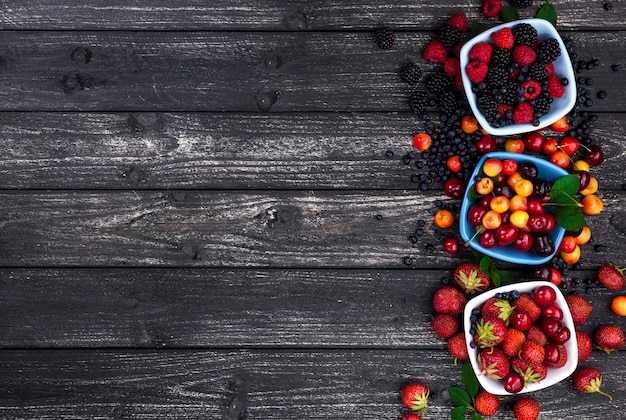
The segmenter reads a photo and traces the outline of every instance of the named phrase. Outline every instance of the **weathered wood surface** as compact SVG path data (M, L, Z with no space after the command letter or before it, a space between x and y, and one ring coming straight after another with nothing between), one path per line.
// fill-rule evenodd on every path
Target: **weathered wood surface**
M449 419L451 407L445 393L447 386L460 383L460 368L451 363L448 355L440 351L418 352L411 350L355 350L345 351L327 350L290 351L225 350L221 351L124 351L52 350L36 351L6 350L0 353L0 368L3 374L0 384L0 416L13 419L112 419L135 418L192 419L236 419L241 418L268 419L302 418L313 419L398 419L402 413L399 392L401 386L417 377L428 378L427 383L432 389L428 418ZM603 388L615 396L613 402L598 394L581 397L572 391L571 381L565 381L533 395L540 403L543 418L556 419L574 418L601 419L626 411L623 371L616 369L605 369ZM592 366L607 363L609 356L597 353L588 361ZM626 365L623 352L610 356L613 365ZM502 408L494 419L513 418L511 408Z
M99 111L267 111L278 112L305 111L407 111L408 87L398 79L398 69L406 59L421 59L423 46L434 37L430 32L408 32L399 34L393 50L381 50L376 47L370 32L85 32L46 32L10 31L0 33L0 110ZM626 44L622 36L607 36L607 32L577 32L572 34L580 58L598 58L602 64L588 73L597 79L588 91L610 90L610 98L596 101L596 111L626 111L626 86L622 83L623 71L613 72L610 67L626 56Z
M413 349L426 354L430 349L445 349L445 341L437 337L430 328L432 294L441 286L441 277L451 277L452 270L320 270L172 269L3 269L0 274L0 347L103 348L107 347L138 348L300 348L368 348ZM594 270L578 270L566 278L578 277L581 281L580 287L570 289L584 296L595 306L590 319L582 329L591 334L597 325L610 321L619 323L618 317L610 312L606 303L614 293L597 286L591 294L586 293L584 279L596 279ZM524 270L517 270L520 280L524 280Z
M405 192L355 191L271 191L267 192L213 191L178 191L22 192L16 191L0 194L3 209L0 220L2 226L0 264L5 266L182 266L227 267L329 267L394 268L403 267L403 256L412 256L416 268L452 267L461 257L445 253L433 233L436 229L432 219L436 199L445 199L443 195ZM597 218L588 218L596 241L581 260L581 266L595 265L598 258L605 259L624 252L626 229L626 209L623 205L624 192L604 193L605 210ZM426 222L426 233L412 248L407 238L414 233L419 219ZM428 243L438 246L436 252L427 252ZM595 253L596 245L605 244ZM464 250L465 257L472 255Z
M416 188L410 176L421 172L413 166L401 164L402 157L412 149L411 136L423 128L423 121L410 113L289 113L285 114L207 113L48 113L16 112L0 114L0 184L5 189L117 189L316 189L403 190ZM621 113L600 114L591 136L605 149L605 160L601 167L591 170L601 185L601 191L621 190L626 180L620 176L626 155L622 133L626 132L626 123ZM384 156L387 149L395 152L392 160Z
M383 24L399 29L429 28L436 29L441 25L442 17L461 12L467 13L469 20L485 20L480 15L480 3L462 1L440 2L417 2L409 0L400 0L382 4L351 0L336 2L325 0L265 0L261 1L215 0L208 2L196 0L173 1L165 0L115 0L103 2L96 0L40 0L36 1L6 0L0 4L0 29L21 30L25 29L66 30L85 29L106 30L127 29L150 30L244 30L249 29L282 31L323 30L369 30ZM559 28L595 28L604 30L625 29L625 23L619 11L609 12L603 9L603 2L590 2L586 0L573 0L565 2L555 2L559 17ZM532 17L536 11L535 7L521 10L521 17Z

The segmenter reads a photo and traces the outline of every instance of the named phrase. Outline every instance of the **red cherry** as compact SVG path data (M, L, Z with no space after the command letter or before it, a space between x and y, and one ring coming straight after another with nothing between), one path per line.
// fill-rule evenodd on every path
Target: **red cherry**
M570 136L566 136L560 141L559 146L561 150L562 150L566 153L571 156L572 155L580 148L580 143L578 139L574 137Z
M474 144L477 151L481 154L485 154L491 152L495 152L497 149L497 145L495 140L492 136L488 135L484 135Z
M490 208L490 204L491 200L493 197L493 195L489 194L482 197L481 198L478 202L477 204L488 209Z
M533 238L530 233L526 231L520 230L518 235L513 245L515 249L525 252L531 249L533 245Z
M536 289L533 293L533 299L539 306L543 307L547 307L551 305L555 302L557 296L555 291L552 287L545 285L547 286L541 286Z
M541 323L541 329L547 336L551 338L555 336L559 333L563 326L561 321L557 319L550 318L544 319Z
M548 223L546 219L545 214L530 214L529 219L527 223L528 228L533 232L545 232L545 228Z
M497 242L495 236L494 230L486 230L480 234L479 239L479 243L485 248L492 248L496 246Z
M464 194L466 187L465 181L464 181L457 177L449 177L444 183L443 189L445 194L453 198L461 198Z
M517 172L518 166L517 162L515 160L511 159L504 159L502 162L503 166L502 173L506 176L510 176Z
M549 366L553 366L560 362L561 354L561 349L557 344L553 343L548 343L544 346L545 354L545 363Z
M538 132L532 132L525 135L523 139L526 149L534 152L538 152L541 150L544 143L546 139L543 135Z
M592 166L596 166L602 163L604 159L603 151L600 146L594 144L589 146L589 150L585 154L585 158L584 160Z
M562 276L560 272L555 268L551 267L551 269L549 281L553 284L558 286L561 282L562 280Z
M444 240L444 245L443 243L444 249L445 251L450 254L457 254L459 251L459 242L457 238L452 237Z
M556 220L554 215L550 213L545 213L544 215L546 219L546 225L544 228L543 232L547 233L551 232L554 228L556 224Z
M509 323L511 327L515 328L521 331L525 331L529 329L532 323L531 319L528 313L523 311L514 310L512 314L509 319Z
M536 198L529 197L527 200L527 204L528 210L526 211L530 214L543 214L545 210L542 204L541 200L540 200Z
M471 225L475 226L479 226L482 224L482 220L487 210L486 208L477 204L473 204L468 211L468 220Z
M503 386L506 391L513 394L519 393L524 387L524 381L518 373L514 372L509 372L503 379Z
M568 327L564 326L563 326L559 332L550 338L553 343L558 344L563 344L569 340L571 336L571 332Z
M518 235L518 229L512 225L508 223L503 223L495 230L495 236L499 243L506 245L512 244L516 239Z
M562 310L556 305L549 305L551 306L544 307L542 310L542 317L548 319L550 318L555 319L562 320L564 315Z

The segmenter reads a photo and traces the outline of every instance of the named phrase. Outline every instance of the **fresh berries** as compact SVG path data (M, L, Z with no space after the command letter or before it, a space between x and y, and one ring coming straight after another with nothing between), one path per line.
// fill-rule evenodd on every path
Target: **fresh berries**
M422 420L422 417L415 413L406 413L402 416L401 420Z
M594 339L597 346L608 354L619 349L624 345L625 339L624 333L618 325L602 325L594 332Z
M473 294L481 292L487 289L491 284L489 277L482 272L479 265L475 263L463 263L456 268L453 274L453 278L456 284L467 294Z
M431 326L436 335L442 338L447 339L451 337L457 333L459 329L459 323L458 318L449 314L436 314L431 321Z
M555 60L561 55L561 51L559 43L555 38L550 38L541 42L537 50L537 60L541 63L546 64L550 64Z
M494 46L498 48L506 49L507 50L513 48L515 42L514 39L514 35L512 29L507 27L499 30L491 34L491 40Z
M610 290L615 291L622 289L624 286L625 280L624 275L624 271L626 268L619 268L613 265L605 264L598 269L597 274L598 281L601 285Z
M448 339L447 344L448 350L453 357L457 360L462 361L469 359L469 355L465 338L465 334L462 332L460 332Z
M562 83L560 78L554 75L549 75L547 81L548 79L548 98L559 98L563 96L565 92L565 89Z
M589 302L579 295L575 294L570 294L565 297L565 299L572 316L574 324L581 325L585 324L593 309L593 308Z
M592 340L590 336L586 333L577 329L575 333L576 335L576 339L578 351L578 363L581 363L585 361L591 356L592 352Z
M426 46L423 55L424 59L429 62L435 64L440 64L444 62L448 54L446 47L438 39L434 39Z
M481 11L483 15L487 18L495 18L501 11L503 6L501 0L483 0Z
M464 293L451 286L444 286L436 291L433 297L433 305L436 312L441 313L455 315L460 315L463 311L467 299Z
M579 392L586 393L594 393L596 392L606 396L612 400L611 396L600 389L602 382L602 373L597 368L589 367L579 367L573 375L574 386Z
M498 318L481 318L476 325L476 332L473 338L477 345L481 348L490 348L498 345L503 342L507 329L506 322Z
M449 25L454 27L460 32L466 32L469 30L469 26L467 22L467 18L465 13L458 13L448 18L447 23Z
M521 23L514 26L512 29L514 35L515 43L518 45L523 45L531 47L534 47L538 40L538 34L536 30L532 25L525 23Z
M420 67L416 64L412 62L407 62L401 67L400 72L400 76L402 80L411 85L417 84L421 77L422 71Z
M379 48L384 49L391 49L395 41L395 34L387 28L382 28L377 30L376 31L374 37L375 37L375 41Z
M519 45L514 48L513 53L513 59L515 63L522 67L527 67L531 65L535 61L536 57L535 52L532 47L524 45Z
M480 374L496 380L502 379L510 372L510 358L499 348L495 347L481 350L478 355L477 358Z
M473 46L468 55L469 61L477 61L487 63L491 60L493 49L492 45L486 42L481 42Z
M401 391L401 396L404 406L410 410L417 411L426 411L428 404L428 398L430 394L430 390L424 385L420 383L411 383L404 386Z
M488 68L487 63L475 60L470 62L465 68L466 73L468 77L473 83L478 84L482 82L486 77L488 72Z
M516 420L535 420L538 418L540 411L539 405L535 399L527 397L516 400L514 404L513 409L513 413Z
M479 391L474 400L474 407L476 412L484 416L493 416L497 411L499 407L499 400L497 396L488 392L483 389Z
M513 113L513 121L517 124L522 124L533 123L535 116L533 107L527 102L522 102L518 104Z

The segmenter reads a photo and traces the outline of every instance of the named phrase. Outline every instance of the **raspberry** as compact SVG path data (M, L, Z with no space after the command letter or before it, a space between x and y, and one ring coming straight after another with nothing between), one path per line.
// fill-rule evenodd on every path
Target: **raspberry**
M491 40L495 47L507 49L511 49L514 45L514 38L512 30L509 28L504 28L500 30L491 34Z
M461 75L460 74L456 76L455 75L453 82L454 87L460 91L464 91L464 87Z
M429 62L435 64L440 64L444 62L447 56L447 50L443 44L438 39L434 39L426 46L423 55L424 59Z
M520 102L517 106L513 113L513 121L517 124L521 124L532 123L534 119L534 110L530 104L525 102Z
M559 98L563 96L565 92L565 89L561 82L560 78L554 75L550 75L548 78L548 97L552 98L553 97Z
M503 6L501 0L483 0L481 11L486 18L495 18L501 11Z
M412 62L406 62L402 67L400 71L400 75L402 79L407 83L412 85L417 84L422 74L422 70L419 66Z
M536 60L536 55L534 51L531 47L524 45L518 45L513 51L513 60L522 67L526 67L532 64Z
M375 33L375 40L379 48L384 49L390 49L393 45L395 40L395 36L389 29L385 28L380 28Z
M469 30L469 27L467 23L467 18L465 14L466 13L459 13L452 16L447 20L447 24L456 28L461 32L465 32Z
M488 71L488 67L486 63L477 61L473 61L467 64L465 69L468 77L473 83L478 84L484 80L486 76Z
M507 113L510 112L512 113L513 108L512 105L509 105L501 103L499 104L498 105L498 114L501 118L505 118Z
M519 45L524 45L534 47L538 40L538 34L536 30L532 25L526 23L522 23L514 26L512 29L514 35L515 43Z
M475 45L470 51L468 55L469 60L472 61L476 60L482 62L488 63L491 59L493 49L491 44L484 42L480 42Z
M549 64L545 64L544 66L547 72L547 76L553 75L554 73L554 65L551 63L547 63Z
M443 68L445 73L448 77L452 78L460 74L460 63L458 58L454 57L448 57L444 62Z
M557 40L553 38L551 38L542 42L539 46L537 50L537 60L542 63L547 64L552 62L560 56L561 52L560 46Z
M459 31L456 27L448 25L444 25L439 31L437 37L444 46L449 49L451 48L461 40L461 36Z
M535 99L540 95L542 90L539 82L535 80L529 80L531 81L522 82L521 85L524 89L523 94L524 98L528 101Z

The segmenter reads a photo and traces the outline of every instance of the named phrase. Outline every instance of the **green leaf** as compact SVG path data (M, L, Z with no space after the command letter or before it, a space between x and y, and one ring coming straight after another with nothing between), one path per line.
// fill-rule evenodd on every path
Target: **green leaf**
M494 285L494 286L499 287L502 285L502 278L500 272L497 270L492 270L491 280Z
M480 259L479 267L481 272L490 277L491 277L492 263L491 259L489 257L485 256Z
M475 188L475 184L474 184L467 188L469 188L468 196L468 200L472 202L476 201L482 198L484 196L477 192Z
M584 217L579 211L573 214L569 214L562 211L561 212L561 208L558 208L555 215L556 222L562 227L567 230L576 230L581 228L585 226L586 222Z
M500 277L501 285L506 285L515 283L518 281L514 274L508 271L499 271Z
M574 195L578 192L579 186L579 180L578 175L574 174L570 174L562 177L557 180L553 185L551 191L552 192L558 191L562 191L570 195Z
M462 368L462 379L465 386L469 395L473 398L477 395L479 388L479 384L475 373L472 368L470 363L465 362Z
M448 387L448 391L451 401L457 406L467 406L471 404L471 399L467 392L463 389L459 387L455 386Z
M500 13L503 21L505 22L509 22L521 19L516 9L510 6L503 6L503 7Z
M471 420L483 420L483 416L478 413L474 412L472 415Z
M536 15L537 18L548 20L552 25L556 27L557 23L557 14L556 10L552 4L546 1L538 11Z
M486 29L487 29L487 26L479 22L475 21L471 23L471 34L474 36L482 32Z
M467 407L465 406L458 406L451 411L451 420L464 420L467 409Z

